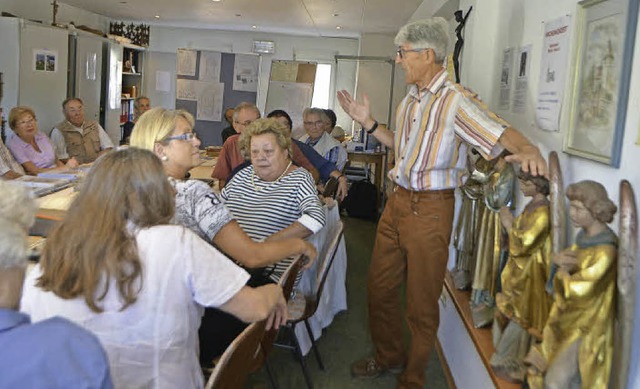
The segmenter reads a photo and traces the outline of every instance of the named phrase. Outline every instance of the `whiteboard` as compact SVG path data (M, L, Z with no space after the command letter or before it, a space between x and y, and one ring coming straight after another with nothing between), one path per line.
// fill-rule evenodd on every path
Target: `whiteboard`
M307 83L275 81L270 81L269 84L265 109L265 115L276 109L281 109L287 112L290 116L293 122L292 129L302 125L302 114L305 108L310 107L313 95L313 83Z

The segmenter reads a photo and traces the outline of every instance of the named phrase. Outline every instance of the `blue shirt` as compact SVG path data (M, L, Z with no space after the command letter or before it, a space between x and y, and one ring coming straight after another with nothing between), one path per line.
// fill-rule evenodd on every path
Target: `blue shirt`
M14 310L0 308L0 365L2 369L0 376L0 388L113 388L106 354L97 338L89 332L65 319L57 317L31 324L29 316Z
M337 170L336 165L330 161L326 159L315 150L312 146L298 140L292 139L296 144L305 156L310 162L318 171L322 180L325 181L329 179L331 171Z

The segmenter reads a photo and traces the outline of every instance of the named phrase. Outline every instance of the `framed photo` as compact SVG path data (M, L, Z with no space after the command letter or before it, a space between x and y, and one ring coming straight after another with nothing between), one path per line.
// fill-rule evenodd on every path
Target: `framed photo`
M572 85L569 127L564 140L564 151L570 154L619 167L621 149L624 131L635 34L637 21L639 0L585 0L578 3L576 23L576 44Z

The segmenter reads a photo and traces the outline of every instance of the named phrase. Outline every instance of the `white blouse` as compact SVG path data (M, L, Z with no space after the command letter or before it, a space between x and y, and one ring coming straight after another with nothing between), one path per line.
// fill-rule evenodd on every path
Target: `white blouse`
M107 296L97 304L105 310L101 314L91 311L82 297L66 300L34 286L41 273L40 267L36 266L26 278L21 305L22 311L31 315L33 323L55 316L62 316L80 325L97 335L108 354L112 378L116 388L198 388L203 386L203 379L198 360L197 335L204 306L217 307L224 304L244 286L249 278L248 274L208 243L189 230L181 226L163 225L139 230L136 234L136 240L142 265L142 288L134 304L121 311L122 303L115 284L111 282Z

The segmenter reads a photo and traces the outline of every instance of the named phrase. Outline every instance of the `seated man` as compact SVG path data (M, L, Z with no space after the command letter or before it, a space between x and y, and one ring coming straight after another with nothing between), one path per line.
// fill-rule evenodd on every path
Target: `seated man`
M234 129L233 124L234 108L227 108L224 115L226 120L229 125L221 131L222 144L223 143L224 144L229 137L233 135L237 134L236 130Z
M15 160L9 151L4 144L0 138L0 178L5 179L14 179L19 177L25 174L23 167L18 163Z
M134 104L134 117L132 121L127 121L123 126L123 130L122 137L120 145L129 144L129 139L134 126L140 116L147 111L151 109L150 103L150 99L145 96L140 96L135 99Z
M93 120L85 120L83 103L81 99L77 98L68 98L62 103L65 120L57 125L51 132L51 140L53 141L58 159L65 162L72 157L76 158L80 164L89 163L94 161L98 157L104 153L109 151L114 147L112 141L97 121Z
M323 110L319 108L306 108L303 113L304 126L307 134L299 140L311 146L321 155L326 159L335 164L338 170L342 170L346 164L348 156L345 148L335 139L329 134L325 130L326 123L331 121Z
M34 201L23 187L0 180L0 232L0 312L0 366L6 367L0 375L0 387L5 388L27 387L32 388L68 388L75 387L98 388L112 388L107 357L98 340L94 335L65 319L56 317L31 325L29 316L17 311L20 299L27 261L26 231L33 222L36 208Z

